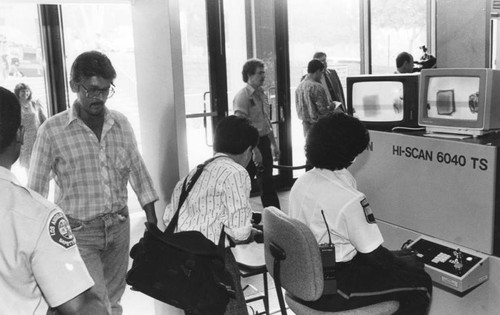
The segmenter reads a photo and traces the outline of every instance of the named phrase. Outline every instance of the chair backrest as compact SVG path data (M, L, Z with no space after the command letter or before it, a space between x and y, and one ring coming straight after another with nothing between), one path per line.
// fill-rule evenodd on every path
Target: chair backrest
M274 243L284 250L286 256L280 265L280 274L281 286L289 293L296 297L305 301L314 301L322 296L324 283L321 258L317 241L309 228L303 223L290 217L275 207L268 207L264 209L263 215L265 258L267 270L274 278L274 258L271 253L270 244Z

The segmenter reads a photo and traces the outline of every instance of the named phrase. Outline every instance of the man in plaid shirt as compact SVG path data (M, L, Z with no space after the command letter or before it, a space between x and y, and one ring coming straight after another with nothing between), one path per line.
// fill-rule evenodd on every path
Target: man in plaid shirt
M131 125L123 114L106 108L106 100L114 94L113 81L116 77L116 72L107 56L97 51L84 52L76 58L71 69L70 87L77 97L72 107L48 119L40 128L34 145L29 173L28 186L47 198L50 178L55 180L55 202L65 212L78 245L82 257L95 283L93 289L106 305L112 314L122 314L120 299L125 289L125 277L128 266L128 258L130 231L127 203L127 183L129 182L137 195L140 203L145 211L148 222L157 223L154 204L158 197L139 151Z

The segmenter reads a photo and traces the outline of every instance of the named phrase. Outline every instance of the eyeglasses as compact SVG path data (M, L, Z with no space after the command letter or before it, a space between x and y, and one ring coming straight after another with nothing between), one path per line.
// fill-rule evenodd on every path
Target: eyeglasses
M87 98L96 98L101 96L106 98L110 98L114 95L115 91L113 85L112 85L107 88L102 89L92 88L88 88L83 85L84 84L79 84L83 89Z

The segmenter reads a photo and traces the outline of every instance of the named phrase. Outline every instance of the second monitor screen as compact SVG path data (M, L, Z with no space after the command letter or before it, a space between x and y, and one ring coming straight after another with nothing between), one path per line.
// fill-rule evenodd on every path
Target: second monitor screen
M352 106L354 110L354 116L363 121L383 122L386 121L399 121L403 120L403 101L404 97L403 92L403 83L396 81L368 81L366 82L357 82L353 84L352 91Z
M478 115L480 79L477 77L433 77L429 79L427 94L427 117L454 120L469 120L473 121L477 120Z

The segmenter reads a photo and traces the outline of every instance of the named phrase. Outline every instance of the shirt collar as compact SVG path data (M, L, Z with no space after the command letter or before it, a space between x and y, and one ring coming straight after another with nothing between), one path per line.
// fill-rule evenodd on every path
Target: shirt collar
M227 154L219 152L215 153L213 157L229 157Z
M0 166L0 178L1 180L5 180L9 182L11 182L19 186L21 186L18 180L12 172L8 169L4 167Z
M252 95L254 93L255 89L254 87L247 83L246 90L247 90L249 95Z
M342 181L345 184L351 187L356 188L356 181L355 179L349 171L345 168L338 170L333 171L328 169L314 168L313 171L317 172L330 179L333 180L337 179Z
M79 120L83 121L82 120L79 116L77 106L78 108L77 102L75 101L72 106L69 110L68 120L66 126L68 126L74 121ZM117 120L113 119L112 114L106 106L104 110L105 110L104 122L105 124L110 120L112 120L108 123L112 123Z
M252 95L257 92L262 91L263 91L262 87L260 86L256 88L255 88L251 85L247 83L246 89L247 89L249 95Z

